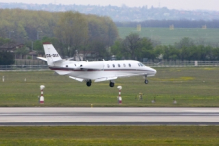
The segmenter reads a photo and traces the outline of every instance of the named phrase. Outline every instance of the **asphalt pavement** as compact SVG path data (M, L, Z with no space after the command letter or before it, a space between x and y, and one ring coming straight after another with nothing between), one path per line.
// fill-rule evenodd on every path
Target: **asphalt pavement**
M219 108L61 108L57 107L49 108L40 107L32 108L21 107L17 108L0 108L0 126L53 126L86 125L84 126L95 125L219 125Z

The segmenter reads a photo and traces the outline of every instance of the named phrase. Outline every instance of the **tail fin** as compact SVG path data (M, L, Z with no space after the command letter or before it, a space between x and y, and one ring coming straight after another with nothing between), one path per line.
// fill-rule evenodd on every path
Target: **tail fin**
M58 61L61 61L62 59L54 47L51 43L43 43L43 47L44 47L45 54L47 61L48 65L50 66L54 66L54 63Z

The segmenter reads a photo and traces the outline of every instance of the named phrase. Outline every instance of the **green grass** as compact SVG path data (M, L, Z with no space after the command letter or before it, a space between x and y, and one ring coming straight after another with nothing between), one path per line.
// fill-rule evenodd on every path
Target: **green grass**
M170 28L142 28L142 31L140 32L136 31L137 29L133 27L118 27L119 35L121 38L125 38L127 36L132 32L139 33L140 36L143 37L148 37L161 42L164 45L174 44L175 42L179 42L182 38L187 37L191 38L195 40L204 40L207 42L218 44L219 36L219 29L210 29L192 28L176 28L173 30L168 29Z
M85 82L81 83L73 80L65 76L54 75L53 71L32 71L28 72L18 71L0 72L0 77L5 76L5 80L4 84L0 79L0 107L18 107L22 106L27 107L43 106L50 107L58 106L62 107L66 106L71 107L89 107L92 103L94 107L113 107L117 106L128 107L182 107L219 107L219 89L218 91L219 84L219 67L197 68L190 67L192 68L156 68L158 72L156 76L149 78L149 84L145 86L144 80L141 76L139 77L124 78L116 80L116 85L113 89L109 87L109 82L93 83L91 87L87 87ZM45 103L44 105L38 105L38 97L40 94L40 85L45 85L46 87L44 91ZM118 90L116 87L119 85L123 86L122 92L123 104L118 106L117 102ZM135 99L135 98L139 92L144 93L142 101ZM177 105L173 104L174 97L178 101ZM156 103L152 104L151 102L155 97ZM24 78L27 78L27 82L24 82Z
M20 146L29 145L34 146L43 145L70 146L68 145L81 146L90 145L97 146L109 145L118 146L124 146L163 145L213 145L219 145L219 141L218 137L219 133L219 126L155 126L74 126L64 127L59 127L0 127L0 146L14 146L12 145Z

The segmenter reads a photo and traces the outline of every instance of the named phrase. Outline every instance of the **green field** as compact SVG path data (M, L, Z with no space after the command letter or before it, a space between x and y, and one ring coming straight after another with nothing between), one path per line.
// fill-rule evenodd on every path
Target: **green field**
M218 137L219 133L219 126L73 126L65 127L59 126L61 127L0 127L0 146L22 146L26 145L37 146L41 145L45 146L47 145L64 146L68 146L72 145L77 146L83 146L87 145L92 146L110 146L108 145L117 146L134 146L157 145L176 145L180 146L185 145L209 145L213 146L219 145L219 141Z
M156 68L158 73L155 77L149 78L149 84L145 86L144 80L141 76L139 77L124 78L116 80L116 86L121 85L123 86L122 92L123 104L118 106L117 102L118 90L116 87L112 88L109 87L109 82L93 83L91 87L87 87L85 83L81 83L73 80L65 76L54 75L53 71L31 71L27 72L21 71L0 72L0 77L5 76L5 82L0 81L0 107L14 107L25 106L29 107L42 106L46 106L50 107L54 106L65 107L63 106L74 107L89 107L92 103L94 107L113 107L117 106L128 107L172 107L219 107L219 89L218 91L219 83L219 67L205 67L200 68L190 67L187 68ZM38 105L38 97L40 93L39 85L45 85L46 87L44 91L45 103L44 105ZM139 92L144 93L143 100L134 99ZM173 104L173 99L177 100L178 104ZM156 103L151 103L152 99L156 99ZM28 78L26 82L24 82L24 78Z
M161 42L164 45L174 44L175 42L179 42L182 38L187 37L194 39L195 41L204 40L206 41L204 42L210 42L216 44L218 44L219 38L219 29L210 29L192 28L176 28L173 30L168 29L170 28L142 28L141 32L138 32L136 28L132 27L118 27L119 36L122 38L124 38L128 35L133 32L138 33L142 37L148 37Z

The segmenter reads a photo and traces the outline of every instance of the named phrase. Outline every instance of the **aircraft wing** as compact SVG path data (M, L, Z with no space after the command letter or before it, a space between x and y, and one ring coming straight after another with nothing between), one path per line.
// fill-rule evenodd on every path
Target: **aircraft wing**
M137 74L131 74L119 75L116 77L120 78L125 77L138 76L142 76L140 75L150 77L155 75L148 75L144 73L140 74L139 73Z
M100 82L104 81L113 80L117 79L119 77L102 77L104 78L99 78L94 81L95 82Z
M116 80L116 79L126 77L137 76L141 75L141 74L124 74L126 75L122 74L124 75L117 75L109 77L103 77L95 79L94 82L101 82L105 81ZM85 80L83 79L74 77L70 76L68 77L77 81L82 82ZM146 76L145 75L143 72L142 75L142 76Z
M141 74L127 74L123 75L125 74L120 75L116 75L111 77L104 77L96 79L95 80L94 82L99 82L111 80L115 80L119 78L129 77L134 76L142 76L140 75L144 76L147 74L143 73ZM149 77L152 75L147 75Z
M119 75L119 74L114 76L108 77L104 77L96 79L95 80L94 82L100 82L104 81L115 80L119 78L128 77L134 76L138 76L141 74L125 74ZM146 74L142 73L143 76Z

